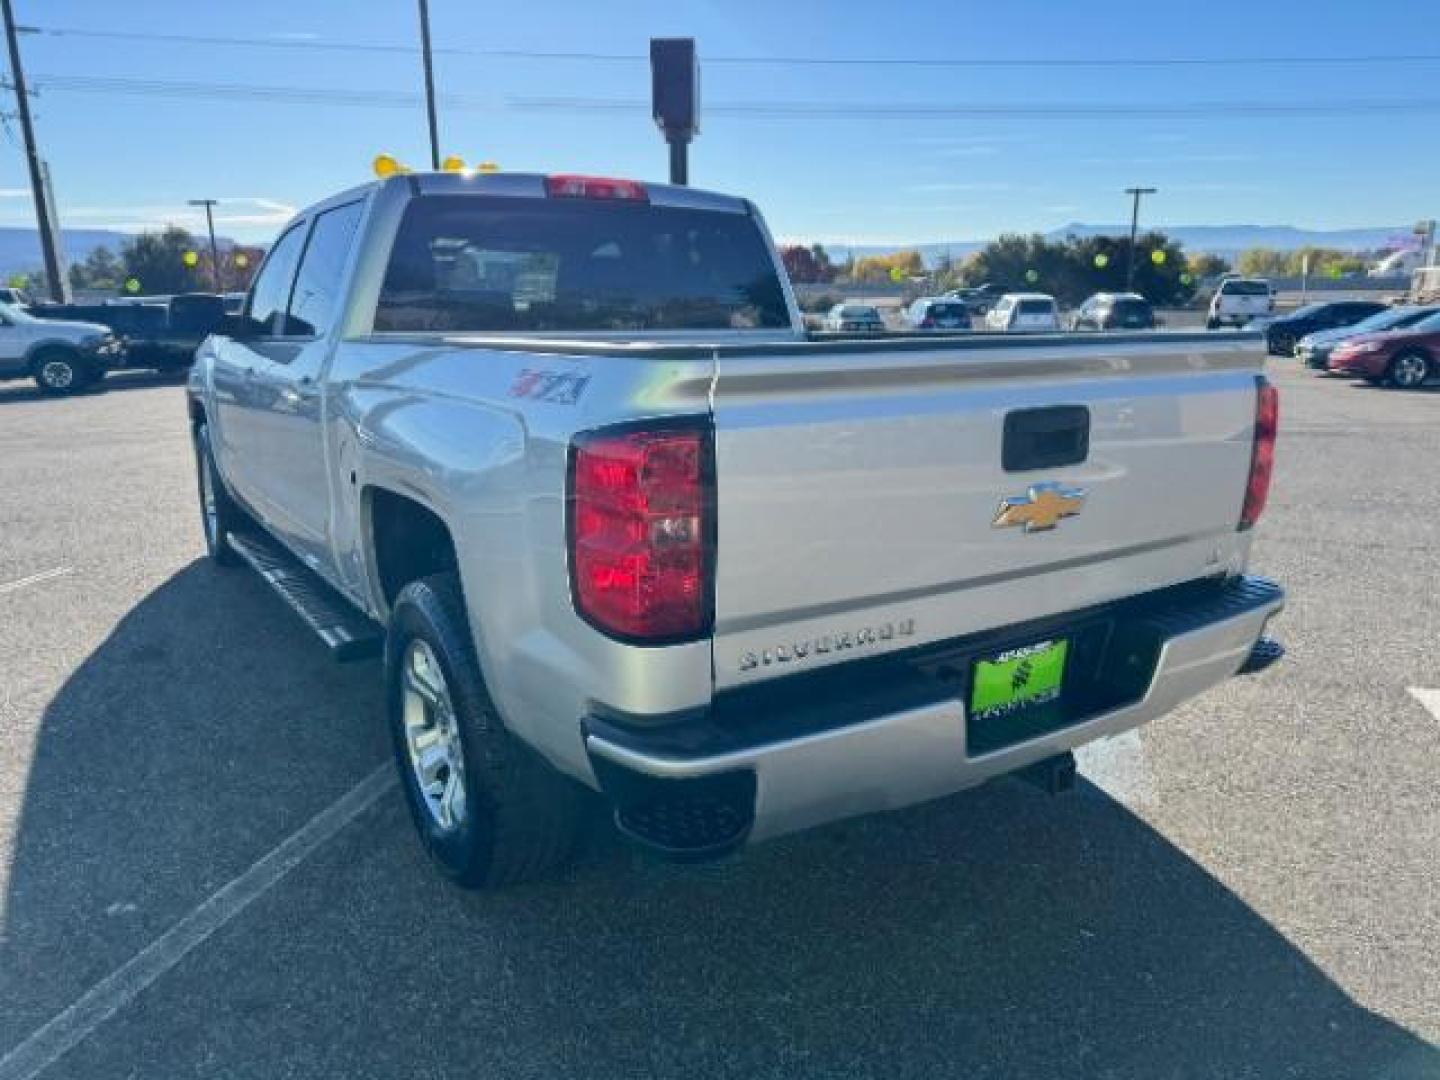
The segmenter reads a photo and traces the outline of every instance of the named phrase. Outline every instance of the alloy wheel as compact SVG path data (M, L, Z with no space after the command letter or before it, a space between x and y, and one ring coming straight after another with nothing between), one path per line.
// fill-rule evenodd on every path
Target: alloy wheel
M421 800L434 823L442 832L451 832L463 824L467 816L464 756L455 709L444 674L434 651L426 641L416 638L407 646L402 667L402 721L406 751Z

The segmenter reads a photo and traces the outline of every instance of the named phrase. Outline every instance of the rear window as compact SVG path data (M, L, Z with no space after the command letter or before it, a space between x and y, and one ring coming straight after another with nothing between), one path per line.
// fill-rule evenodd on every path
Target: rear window
M841 313L842 317L851 318L879 318L878 309L868 306L862 306L848 305L842 308Z
M404 214L374 317L376 331L609 331L766 329L790 326L783 290L767 245L753 219L743 214L586 199L552 199L430 195L413 201Z
M1243 280L1229 280L1222 283L1220 291L1228 295L1255 296L1269 296L1269 286L1266 282Z
M959 303L936 303L929 306L929 314L936 318L968 318L968 312L964 305Z
M1039 299L1027 299L1019 301L1018 312L1025 315L1040 315L1051 314L1054 310L1054 305L1052 301Z
M1151 315L1151 306L1147 301L1134 299L1120 299L1113 302L1111 309L1114 317L1121 319L1148 319Z

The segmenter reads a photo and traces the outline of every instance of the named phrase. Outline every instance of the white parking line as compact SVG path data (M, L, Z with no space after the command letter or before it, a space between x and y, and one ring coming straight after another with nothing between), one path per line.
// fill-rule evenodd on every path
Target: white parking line
M66 1053L284 877L324 843L396 785L394 767L387 764L376 769L350 791L313 818L239 876L223 886L151 944L0 1058L0 1080L30 1080Z
M1436 720L1440 722L1440 690L1412 687L1408 689L1409 693L1427 709Z
M68 575L73 572L72 568L63 566L44 571L7 583L0 583L0 596L36 584Z

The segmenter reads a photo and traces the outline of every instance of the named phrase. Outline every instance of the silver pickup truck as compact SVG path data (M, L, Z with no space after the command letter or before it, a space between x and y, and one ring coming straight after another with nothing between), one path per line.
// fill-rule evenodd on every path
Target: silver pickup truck
M1278 413L1254 334L807 336L765 226L749 201L690 189L570 175L403 175L347 192L303 212L275 241L237 320L202 346L188 388L206 543L215 563L253 565L342 659L384 652L386 711L405 792L422 840L452 878L474 887L535 877L564 858L597 791L626 835L673 858L702 858L809 825L926 800L1015 771L1057 790L1073 778L1073 747L1144 723L1237 673L1264 668L1283 651L1264 632L1284 601L1280 587L1245 572L1253 527L1266 502Z

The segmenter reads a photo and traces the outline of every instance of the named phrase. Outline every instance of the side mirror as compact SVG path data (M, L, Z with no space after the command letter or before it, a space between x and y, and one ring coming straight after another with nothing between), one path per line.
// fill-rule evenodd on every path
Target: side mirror
M247 316L237 314L233 315L225 315L220 321L216 329L216 333L238 341L250 340L260 336L259 324Z

